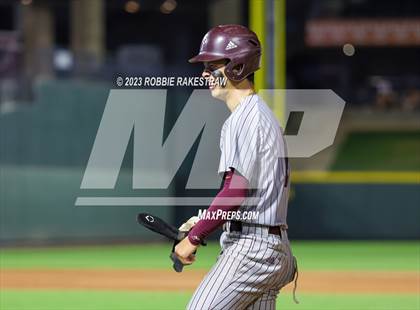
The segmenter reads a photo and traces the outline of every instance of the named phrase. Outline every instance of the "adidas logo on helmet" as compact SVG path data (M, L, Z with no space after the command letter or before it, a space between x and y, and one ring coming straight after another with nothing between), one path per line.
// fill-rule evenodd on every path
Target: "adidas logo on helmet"
M237 45L231 41L230 40L225 49L226 50L228 50L233 49L237 47Z

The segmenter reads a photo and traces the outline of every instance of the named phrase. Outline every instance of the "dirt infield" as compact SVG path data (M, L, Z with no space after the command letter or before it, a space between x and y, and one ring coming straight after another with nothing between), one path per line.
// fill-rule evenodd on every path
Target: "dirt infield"
M190 291L194 290L205 274L205 271L186 271L182 274L178 274L172 271L152 270L36 270L20 270L2 269L0 273L0 289L35 289L112 290L159 291ZM361 272L343 271L304 271L299 274L298 288L299 292L335 293L420 293L420 272L379 272L365 271ZM290 291L292 287L290 283L285 289Z

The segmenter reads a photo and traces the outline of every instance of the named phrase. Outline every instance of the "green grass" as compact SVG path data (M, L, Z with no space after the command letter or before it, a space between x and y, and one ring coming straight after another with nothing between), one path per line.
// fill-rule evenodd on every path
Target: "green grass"
M294 247L294 254L299 258L299 265L302 269L315 270L384 270L388 271L397 270L420 270L420 242L403 242L399 241L389 242L374 242L370 241L352 242L342 242L304 242L298 243Z
M137 245L103 246L89 246L49 248L2 249L0 253L0 268L124 268L170 268L170 262L168 258L169 244L143 244ZM184 309L193 292L98 291L66 290L8 290L0 290L0 310L95 310ZM298 257L301 270L388 270L419 270L420 258L420 242L293 242L294 253ZM293 303L291 293L280 294L277 303L277 309L296 310L352 310L356 309L367 310L409 310L420 309L419 294L302 294L298 292L299 306ZM208 246L200 249L198 261L191 268L209 268L215 260L219 249L217 243L213 243Z
M84 310L137 310L141 309L172 310L184 309L191 296L192 292L121 292L75 291L21 291L7 290L0 292L0 309L5 310L73 310L77 309ZM354 310L411 310L420 309L419 297L415 295L359 295L347 294L343 295L311 294L299 294L300 305L293 304L290 292L277 298L277 309L288 310Z
M406 132L356 132L350 133L346 140L340 147L335 162L332 166L332 170L379 170L383 171L408 170L420 170L420 132L416 131L410 131Z
M139 269L169 269L171 265L168 257L171 246L168 242L167 244L122 245L118 246L84 246L74 247L3 249L0 252L0 268L92 268ZM298 259L300 269L313 270L333 269L340 270L420 270L420 242L403 242L399 241L391 242L362 242L292 242L292 247L295 255ZM201 247L198 254L198 258L195 264L188 268L197 269L208 269L215 261L219 251L218 243L211 243L206 247Z

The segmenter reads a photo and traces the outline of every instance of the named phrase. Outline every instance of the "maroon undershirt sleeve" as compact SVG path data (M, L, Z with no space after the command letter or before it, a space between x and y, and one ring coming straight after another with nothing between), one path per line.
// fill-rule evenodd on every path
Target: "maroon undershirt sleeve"
M249 184L246 178L232 171L227 171L225 174L223 187L212 202L210 206L207 210L207 212L217 212L217 210L229 211L233 211L237 210L245 199L247 195ZM189 233L188 237L191 243L198 246L206 237L224 223L227 221L220 218L215 219L203 219L199 220Z

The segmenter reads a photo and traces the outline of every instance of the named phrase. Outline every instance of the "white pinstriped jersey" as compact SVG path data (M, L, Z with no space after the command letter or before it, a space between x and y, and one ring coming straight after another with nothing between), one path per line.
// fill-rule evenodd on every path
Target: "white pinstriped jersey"
M253 94L244 98L227 119L222 127L220 143L221 155L218 172L222 175L232 167L246 178L251 185L250 197L246 199L238 210L245 211L260 211L257 220L243 220L246 222L272 226L286 224L287 209L289 189L289 170L286 155L286 148L282 130L277 120L269 107L258 95Z

